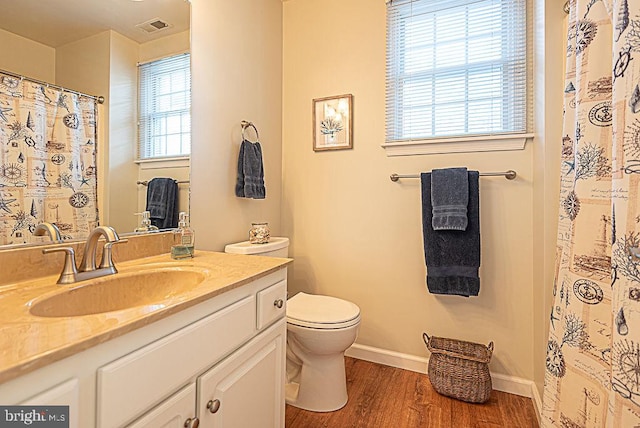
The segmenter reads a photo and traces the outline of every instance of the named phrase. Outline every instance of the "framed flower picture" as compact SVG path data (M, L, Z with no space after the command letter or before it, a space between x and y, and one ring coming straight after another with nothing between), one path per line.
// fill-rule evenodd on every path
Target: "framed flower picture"
M353 149L353 95L349 94L316 99L313 100L313 151L319 151L345 149Z

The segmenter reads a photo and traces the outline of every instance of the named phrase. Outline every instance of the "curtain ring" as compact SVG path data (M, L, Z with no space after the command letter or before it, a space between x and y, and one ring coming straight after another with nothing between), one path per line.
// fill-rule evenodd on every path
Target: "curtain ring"
M257 129L255 125L251 122L244 120L242 122L241 120L242 133L242 137L243 141L248 141L245 136L245 130L250 127L253 128L256 134L256 142L259 142L259 134Z

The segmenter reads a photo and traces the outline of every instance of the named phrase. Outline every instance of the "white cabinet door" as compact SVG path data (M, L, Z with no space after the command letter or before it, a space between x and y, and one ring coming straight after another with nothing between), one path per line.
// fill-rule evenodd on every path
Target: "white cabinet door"
M140 419L127 427L130 428L182 428L189 425L188 420L195 418L195 412L196 388L194 382L175 394L163 402Z
M74 378L52 388L28 399L19 404L24 405L44 406L49 405L65 405L69 406L69 428L79 428L79 386L78 379Z
M202 428L284 428L284 378L286 323L285 319L281 319L271 327L207 372L198 378L198 415Z

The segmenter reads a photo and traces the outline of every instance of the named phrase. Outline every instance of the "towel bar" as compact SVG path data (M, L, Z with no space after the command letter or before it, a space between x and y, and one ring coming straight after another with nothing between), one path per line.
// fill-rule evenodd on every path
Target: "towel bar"
M504 172L487 172L478 174L481 176L504 176L506 179L511 180L516 179L517 175L516 171L512 170L509 170ZM420 174L398 174L394 173L390 175L390 181L396 182L400 179L407 178L420 178Z
M145 180L146 181L137 181L136 184L140 185L147 186L149 182ZM187 184L191 182L188 180L184 180L182 181L176 181L177 184Z

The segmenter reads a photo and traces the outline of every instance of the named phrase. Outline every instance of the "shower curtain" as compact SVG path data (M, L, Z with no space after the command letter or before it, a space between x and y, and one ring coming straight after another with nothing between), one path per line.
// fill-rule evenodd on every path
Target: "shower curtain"
M57 224L64 239L84 238L98 223L96 169L96 103L94 99L0 73L0 245L48 241L48 237L34 237L32 233L36 225L44 221Z
M554 302L550 316L542 415L542 425L548 427L640 427L640 93L640 0L571 0L570 9L564 99L564 125L561 155L561 188Z

